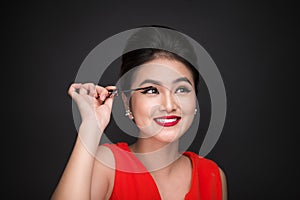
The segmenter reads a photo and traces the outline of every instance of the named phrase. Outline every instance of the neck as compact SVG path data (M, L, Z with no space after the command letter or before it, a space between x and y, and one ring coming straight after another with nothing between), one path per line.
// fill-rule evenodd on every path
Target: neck
M180 154L178 150L179 141L177 140L171 143L165 143L158 141L153 138L139 138L136 143L131 146L130 149L143 164L147 169L150 172L158 170L165 168L169 168L173 162L177 160L180 156Z

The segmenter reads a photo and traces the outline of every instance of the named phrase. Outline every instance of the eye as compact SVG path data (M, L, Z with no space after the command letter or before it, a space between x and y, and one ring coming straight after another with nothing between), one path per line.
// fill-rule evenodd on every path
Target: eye
M191 90L185 87L180 87L176 89L175 93L189 93Z
M158 88L152 87L150 88L145 90L140 93L147 94L159 94L158 90L156 89Z

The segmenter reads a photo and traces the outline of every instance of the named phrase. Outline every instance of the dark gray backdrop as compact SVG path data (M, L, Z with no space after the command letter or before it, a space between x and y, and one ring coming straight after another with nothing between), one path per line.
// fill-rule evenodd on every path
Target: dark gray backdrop
M4 47L2 72L4 97L10 103L2 105L8 113L3 114L6 119L3 127L8 127L7 131L3 131L2 149L3 159L2 166L5 180L4 195L8 195L9 199L48 199L57 183L71 152L76 136L76 132L72 117L71 100L67 94L68 87L74 81L77 71L83 60L93 48L107 38L122 31L140 26L153 24L169 26L188 35L200 43L209 53L217 65L223 78L228 98L228 111L224 129L219 141L213 150L207 157L216 161L227 175L229 199L233 200L274 199L296 199L296 180L300 178L296 166L296 139L300 129L296 127L297 108L293 96L298 92L296 80L290 74L296 66L296 10L294 4L272 1L240 2L182 0L174 1L126 1L80 2L31 2L25 1L4 6L2 16L5 20L3 30ZM191 150L197 150L197 146L192 146Z

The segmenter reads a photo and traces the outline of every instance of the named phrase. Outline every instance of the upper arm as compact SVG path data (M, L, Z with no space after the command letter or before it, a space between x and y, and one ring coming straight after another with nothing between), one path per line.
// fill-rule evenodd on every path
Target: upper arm
M111 195L114 183L115 170L114 169L114 157L112 153L109 148L102 146L101 145L98 149L95 159L93 170L91 188L91 199L99 200L100 199L109 199L110 195Z
M227 184L226 177L222 169L220 167L219 169L221 178L222 188L222 200L227 200Z

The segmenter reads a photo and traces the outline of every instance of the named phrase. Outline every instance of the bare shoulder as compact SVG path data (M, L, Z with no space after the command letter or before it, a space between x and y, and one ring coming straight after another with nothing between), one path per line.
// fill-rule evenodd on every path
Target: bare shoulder
M227 200L227 185L226 176L223 170L219 167L220 174L222 186L222 200Z
M91 195L92 195L92 199L109 199L113 190L115 173L115 161L114 156L112 152L108 147L104 146L100 145L102 146L99 146L97 152L95 156L95 160L93 169Z
M110 168L113 169L115 168L115 161L114 156L112 152L108 147L102 145L100 146L99 146L96 154L96 158L95 158L97 161Z

